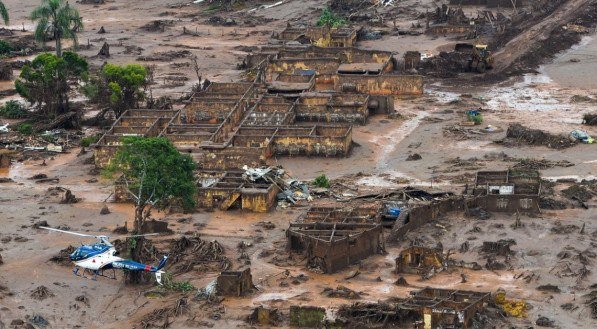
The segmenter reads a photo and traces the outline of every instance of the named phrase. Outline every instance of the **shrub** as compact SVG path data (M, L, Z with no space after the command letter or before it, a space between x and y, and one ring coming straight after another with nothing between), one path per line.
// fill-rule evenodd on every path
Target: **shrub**
M81 139L80 144L80 146L84 147L88 147L92 144L97 142L99 140L99 136L97 135L91 135L93 136L88 136Z
M9 54L12 50L12 47L9 42L8 42L4 40L0 40L0 56Z
M345 18L335 13L329 8L325 8L322 13L317 23L317 26L326 26L334 28L337 28L347 24L347 22Z
M29 135L33 134L33 128L31 124L27 123L22 123L17 126L16 130L20 133L25 135Z
M22 104L17 101L13 100L9 100L4 106L0 107L0 116L11 119L19 119L24 118L26 117L28 113L24 108Z
M164 276L164 286L163 286L165 289L180 292L187 292L195 290L195 287L187 281L174 281L173 278L172 274L168 273L167 272Z
M101 107L110 107L114 112L117 117L128 109L137 107L139 102L145 98L145 94L144 89L149 82L148 77L148 68L137 64L132 64L121 66L113 64L106 64L98 74L98 76L92 78L90 82L83 87L84 94L89 98L90 102L100 104Z
M480 113L476 115L474 115L470 114L466 116L468 116L468 120L474 123L475 124L481 124L483 122L483 118L481 114Z
M315 178L315 179L313 182L314 185L318 187L325 188L329 188L330 184L329 179L325 176L327 175L323 174L319 176Z

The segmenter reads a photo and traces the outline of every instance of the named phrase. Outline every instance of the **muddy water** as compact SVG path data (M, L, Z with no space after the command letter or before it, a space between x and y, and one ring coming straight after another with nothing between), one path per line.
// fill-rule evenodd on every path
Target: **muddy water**
M594 92L597 87L597 79L594 78L597 76L597 34L583 37L580 43L574 46L570 49L562 53L551 63L543 66L539 69L556 83L565 88L576 88L589 90Z

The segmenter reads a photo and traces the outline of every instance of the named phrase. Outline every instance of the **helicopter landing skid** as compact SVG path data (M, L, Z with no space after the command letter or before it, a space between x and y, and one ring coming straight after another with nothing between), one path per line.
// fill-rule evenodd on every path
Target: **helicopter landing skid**
M79 272L80 268L76 265L73 269L73 274L76 276L97 281L97 277L104 277L110 279L116 280L116 274L115 269L111 269L111 273L109 272L107 273L112 275L107 275L105 274L105 270L91 270L84 268L82 273L80 275Z

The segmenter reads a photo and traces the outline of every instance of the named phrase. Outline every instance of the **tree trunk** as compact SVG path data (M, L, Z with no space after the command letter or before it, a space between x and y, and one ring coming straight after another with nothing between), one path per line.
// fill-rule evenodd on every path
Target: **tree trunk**
M60 34L56 31L56 27L55 29L54 35L55 39L56 49L56 54L58 57L62 57L62 53L61 42Z
M136 205L135 210L134 227L133 234L143 234L142 230L143 226L144 218L144 213L145 205ZM136 242L134 246L130 251L132 260L143 263L142 254L144 241L144 237L135 237L133 238ZM141 284L146 283L145 277L142 272L136 271L132 272L128 272L125 280L127 284Z
M135 213L134 226L133 231L137 234L143 234L142 230L143 226L144 218L143 219L144 211L145 206L139 205L137 205L135 209Z
M135 239L136 242L134 248L131 248L131 256L132 260L143 263L142 254L144 242L145 237L135 237L129 239ZM131 271L127 273L125 280L126 284L142 284L146 283L146 277L143 272L139 271Z

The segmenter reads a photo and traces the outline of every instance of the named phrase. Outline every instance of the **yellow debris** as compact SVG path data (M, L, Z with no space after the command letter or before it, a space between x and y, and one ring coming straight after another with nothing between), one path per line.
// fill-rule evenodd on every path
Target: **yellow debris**
M494 295L494 300L495 304L499 306L502 310L511 316L516 317L527 317L527 312L529 308L528 304L523 300L516 300L512 299L510 300L506 298L506 292L501 288L496 291Z

